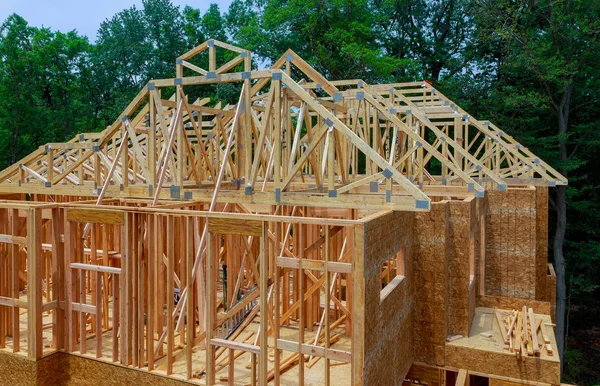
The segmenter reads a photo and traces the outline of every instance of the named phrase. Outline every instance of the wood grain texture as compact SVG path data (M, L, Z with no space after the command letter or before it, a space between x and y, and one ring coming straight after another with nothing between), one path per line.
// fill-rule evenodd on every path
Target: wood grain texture
M116 210L98 209L91 209L68 208L66 211L66 217L67 221L86 223L104 224L123 225L125 222L125 212Z
M245 221L240 221L233 219L209 218L208 221L208 228L209 232L217 234L233 234L249 236L261 236L262 232L262 221L255 221L251 220Z

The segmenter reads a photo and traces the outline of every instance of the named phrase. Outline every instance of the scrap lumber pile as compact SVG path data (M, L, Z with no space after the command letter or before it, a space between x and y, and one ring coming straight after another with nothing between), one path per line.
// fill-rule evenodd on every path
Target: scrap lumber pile
M540 318L536 318L532 308L524 306L522 310L512 310L511 312L498 310L494 311L498 322L502 336L505 345L504 349L515 353L517 358L524 356L534 356L539 357L541 351L545 349L549 356L553 356L553 350L550 339L546 333L546 323ZM538 335L538 330L541 330L541 340Z

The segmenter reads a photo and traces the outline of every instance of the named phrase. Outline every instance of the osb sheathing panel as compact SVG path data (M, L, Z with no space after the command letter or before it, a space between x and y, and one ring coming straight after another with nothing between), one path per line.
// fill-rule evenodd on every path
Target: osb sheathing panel
M475 261L476 248L475 237L477 229L476 203L473 199L469 201L454 201L448 202L448 242L449 250L447 274L448 274L447 283L448 292L447 297L447 335L468 335L470 318L469 309L474 298L474 287L471 283L470 277L471 273L470 266L471 252ZM471 250L471 242L475 243L473 253Z
M536 300L542 300L549 301L552 299L547 297L546 283L548 254L548 187L536 187Z
M560 362L541 360L537 357L523 357L519 359L512 353L495 352L475 349L468 347L462 347L449 344L445 350L447 366L462 369L508 377L534 381L552 384L560 384Z
M4 386L27 385L38 385L42 386L51 385L55 386L78 385L86 386L123 385L147 386L159 384L169 386L180 386L187 385L191 383L161 376L143 371L86 358L59 352L50 355L36 362L22 356L4 352L0 352L0 385Z
M547 271L548 273L546 277L546 298L550 305L550 316L554 322L555 317L556 297L556 275L552 264L547 264Z
M483 197L475 199L476 205L475 221L476 225L475 237L476 243L476 253L475 278L473 287L470 292L469 315L469 330L470 330L475 313L475 308L477 305L477 299L482 290L482 281L481 274L482 270L485 271L485 259L486 255L485 248L486 238L485 234L486 230L486 222L488 202L488 194ZM485 282L485 274L483 280Z
M0 385L37 385L37 366L36 362L23 356L0 351Z
M379 269L385 262L399 251L403 247L410 247L412 243L412 230L413 216L412 212L388 212L387 214L380 216L368 221L365 225L365 247L366 251L365 260L365 274Z
M145 371L130 369L120 366L85 358L74 356L69 356L69 370L70 376L69 385L99 385L124 385L147 386L158 384L168 386L176 386L189 385L189 383L149 373Z
M70 385L69 379L70 375L69 370L69 360L70 356L60 352L49 355L41 359L37 362L21 355L4 352L0 352L0 385Z
M364 371L364 385L386 384L393 385L401 385L413 361L413 303L414 295L413 282L414 278L413 265L413 214L404 212L392 212L369 221L365 225L365 266ZM380 300L381 283L380 278L381 266L403 248L405 252L405 277L384 299Z
M37 376L39 385L72 385L71 378L71 368L70 364L73 356L61 352L57 352L44 358L37 362L38 366ZM88 380L88 384L93 384L93 380Z
M486 219L486 276L486 295L514 297L525 299L535 299L536 281L536 190L532 188L512 188L505 191L488 191L488 205Z
M448 308L447 302L448 290L448 259L450 252L448 219L449 213L449 208L446 201L432 203L430 212L422 213L415 213L414 230L415 228L414 257L415 298L414 307L415 360L431 364L444 365L444 346L447 333L446 313Z
M521 383L517 383L498 379L490 378L489 381L489 386L519 386L523 384Z
M550 302L505 297L489 296L480 296L477 303L479 307L496 308L508 310L516 309L520 310L525 306L532 308L535 313L547 315L551 315L552 307Z
M354 251L353 255L354 273L352 291L352 334L353 338L352 351L352 374L353 384L364 384L364 372L365 336L366 332L365 327L365 322L366 318L365 311L365 281L364 268L365 264L364 257L366 252L365 243L365 224L357 224L354 228Z

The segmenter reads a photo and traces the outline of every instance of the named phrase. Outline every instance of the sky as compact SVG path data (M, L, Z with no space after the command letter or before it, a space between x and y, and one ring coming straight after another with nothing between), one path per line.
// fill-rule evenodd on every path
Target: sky
M13 13L17 13L28 21L30 25L39 27L43 26L63 32L67 32L75 29L81 34L88 36L91 42L95 41L97 31L102 21L110 18L118 12L133 5L141 9L142 0L0 0L0 23ZM210 3L217 3L222 11L226 11L232 0L171 0L172 3L183 8L186 4L205 12Z

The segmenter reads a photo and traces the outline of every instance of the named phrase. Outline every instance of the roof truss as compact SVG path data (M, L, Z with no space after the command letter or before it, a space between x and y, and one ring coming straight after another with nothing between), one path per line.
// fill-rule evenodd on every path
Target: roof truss
M215 40L209 40L176 59L177 78L150 80L115 121L102 132L80 134L68 142L47 144L0 173L0 191L97 196L98 204L106 197L152 197L154 202L163 198L279 205L301 205L404 210L429 210L430 197L459 198L484 195L484 185L505 190L508 184L566 184L564 177L491 123L477 121L428 84L408 83L371 86L360 80L329 81L290 49L269 70L251 71L251 52ZM234 81L242 86L236 105L210 104L210 98L190 100L189 95L196 86ZM197 56L208 54L208 70L191 63ZM217 64L217 48L231 52L225 63ZM229 72L243 65L243 72ZM175 93L169 98L162 97L170 91Z

